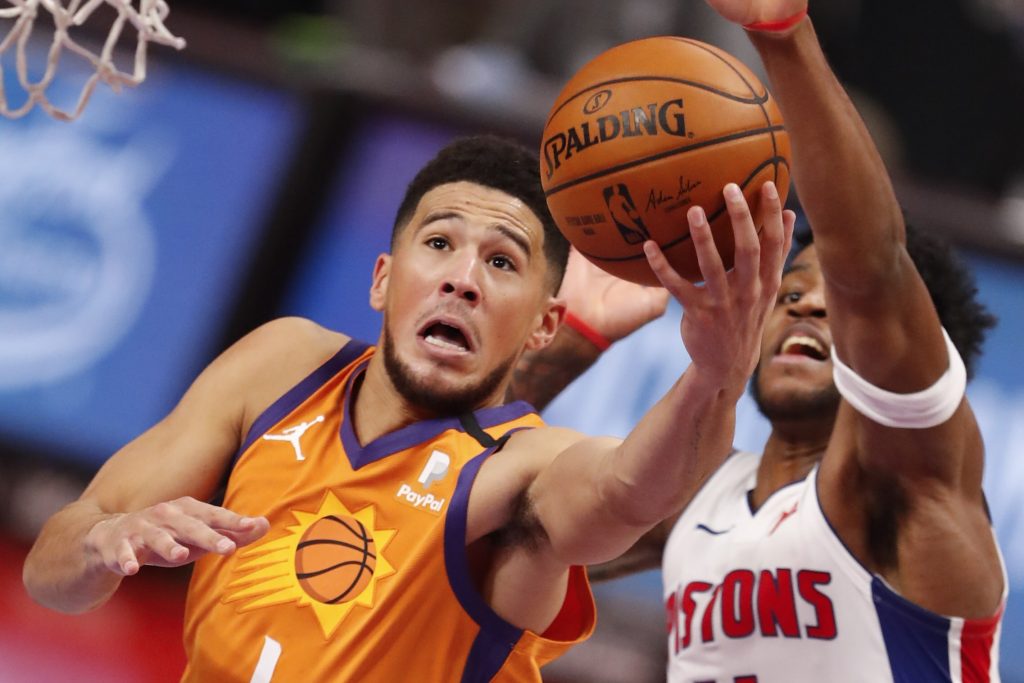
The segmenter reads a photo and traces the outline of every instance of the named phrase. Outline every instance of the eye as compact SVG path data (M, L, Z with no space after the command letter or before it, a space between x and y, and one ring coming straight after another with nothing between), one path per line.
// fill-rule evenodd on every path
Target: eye
M443 250L449 246L448 240L442 237L436 236L432 236L426 240L425 244L433 249L439 250Z
M787 291L789 292L780 293L778 299L778 304L793 304L799 302L801 299L803 294L799 291Z
M515 271L516 269L515 265L509 257L502 255L491 257L490 263L497 268L503 270Z

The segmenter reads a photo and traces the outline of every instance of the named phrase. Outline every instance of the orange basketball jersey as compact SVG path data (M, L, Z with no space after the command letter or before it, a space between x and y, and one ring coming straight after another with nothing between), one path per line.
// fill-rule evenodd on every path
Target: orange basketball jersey
M477 411L474 415L418 422L363 445L356 438L351 421L351 386L364 370L375 349L354 340L267 409L253 425L231 467L223 505L243 515L265 515L272 525L265 537L227 557L208 555L196 563L186 605L184 638L188 661L183 681L226 682L352 681L362 683L427 682L540 681L539 668L591 634L596 611L583 568L573 568L563 609L545 637L510 625L490 609L471 581L465 541L468 496L480 466L498 447L500 438L514 430L543 424L530 406L522 402Z

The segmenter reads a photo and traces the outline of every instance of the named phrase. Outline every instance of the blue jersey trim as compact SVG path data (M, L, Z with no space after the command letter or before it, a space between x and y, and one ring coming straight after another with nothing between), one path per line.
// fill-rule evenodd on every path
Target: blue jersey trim
M948 637L951 621L912 603L895 592L876 576L871 580L872 596L886 648L894 683L952 683L949 665L949 644Z

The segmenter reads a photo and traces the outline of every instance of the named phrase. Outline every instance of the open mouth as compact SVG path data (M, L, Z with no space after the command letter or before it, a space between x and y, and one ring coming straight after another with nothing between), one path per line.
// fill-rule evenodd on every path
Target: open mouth
M793 335L786 338L783 342L779 351L779 355L793 355L804 356L819 361L825 361L828 357L828 352L821 342L811 337L804 335Z
M437 321L429 324L421 331L421 335L427 343L442 349L466 352L470 351L471 347L467 336L461 329L451 324Z

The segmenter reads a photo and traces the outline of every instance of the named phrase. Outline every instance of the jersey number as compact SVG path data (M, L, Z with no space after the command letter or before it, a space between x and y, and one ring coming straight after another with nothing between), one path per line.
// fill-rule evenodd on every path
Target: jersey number
M281 644L266 635L262 649L254 672L249 683L270 683L279 658L282 650Z

